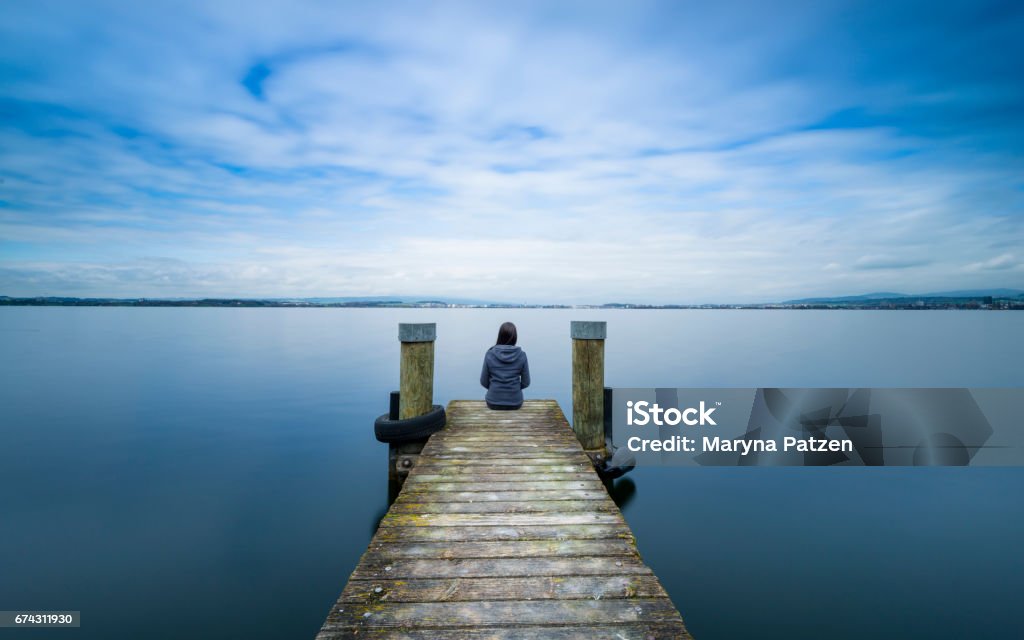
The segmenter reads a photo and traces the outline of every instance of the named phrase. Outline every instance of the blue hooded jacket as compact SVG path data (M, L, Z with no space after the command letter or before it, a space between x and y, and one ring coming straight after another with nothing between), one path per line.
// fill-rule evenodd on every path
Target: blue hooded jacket
M489 349L485 355L480 380L481 385L488 389L485 398L490 404L506 406L520 406L523 402L522 390L530 385L530 377L527 356L520 347L512 345L495 345Z

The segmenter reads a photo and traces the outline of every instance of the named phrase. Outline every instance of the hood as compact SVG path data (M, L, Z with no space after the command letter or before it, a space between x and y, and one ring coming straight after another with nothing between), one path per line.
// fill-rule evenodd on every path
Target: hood
M490 351L498 361L508 364L514 363L519 357L522 349L518 346L510 345L496 345L491 347Z

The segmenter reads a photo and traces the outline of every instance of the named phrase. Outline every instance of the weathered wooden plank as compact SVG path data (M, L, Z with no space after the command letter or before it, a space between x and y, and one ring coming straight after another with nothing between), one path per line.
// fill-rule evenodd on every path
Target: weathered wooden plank
M456 427L446 428L436 434L440 437L447 438L454 438L478 436L490 436L506 434L529 436L541 434L546 434L560 439L567 435L561 431L562 427L551 424L541 427L534 426L524 427L509 424L489 423L481 423L477 424L460 424ZM545 421L541 417L539 421Z
M559 439L565 438L566 434L561 432L561 428L548 427L544 428L518 428L505 425L482 425L462 426L456 429L444 429L437 434L441 440L481 437L489 438L505 435L521 437L530 437L547 436Z
M491 412L487 414L477 413L455 412L450 415L458 419L459 426L496 425L507 425L515 427L539 427L557 424L559 421L554 412L548 411L532 411L528 410L511 413L499 413Z
M419 466L428 468L432 466L441 467L453 466L462 467L490 467L499 468L504 467L565 466L572 465L577 470L591 464L585 454L538 457L508 457L504 456L486 457L443 457L426 454L421 457Z
M552 411L521 411L513 413L472 414L464 412L457 412L450 414L457 419L460 427L474 428L481 425L490 428L500 425L525 428L541 428L545 426L556 426L561 422Z
M351 580L339 599L339 603L476 601L477 600L522 600L526 593L534 600L555 599L579 599L660 598L667 597L658 580L653 575L618 575L614 576L565 576L429 579L401 580Z
M560 407L533 407L525 404L520 410L508 411L497 411L486 408L472 408L468 410L461 408L454 409L452 413L462 420L487 420L513 422L528 424L536 424L536 416L543 416L554 420L558 418L564 419L560 414Z
M675 622L680 616L667 598L632 599L581 600L493 601L365 604L353 603L333 609L325 626L350 626L361 629L386 626L449 627L474 627L488 625L512 625L549 624L553 619L565 624L593 624L631 622Z
M562 435L554 436L542 434L534 436L528 435L478 433L437 438L434 446L447 448L454 446L527 447L544 448L551 446L573 448L579 444L570 438Z
M391 514L490 513L556 513L579 512L617 512L617 508L611 500L599 501L569 501L565 500L547 501L536 500L532 501L500 501L434 502L403 502L392 505Z
M352 575L352 579L413 579L471 577L499 577L617 575L650 574L651 570L636 556L577 558L579 557L495 558L442 559L414 558L389 558L368 550Z
M523 429L540 430L544 429L557 434L559 429L564 425L550 416L537 414L532 417L524 414L521 420L515 421L488 419L480 419L464 416L452 416L457 428L445 428L445 434L471 432L480 430L493 431L500 431L508 429ZM450 422L449 427L454 424Z
M518 468L520 473L530 473L530 471L522 471L520 467L574 467L572 471L588 471L594 467L586 456L550 456L546 458L510 458L506 457L486 458L453 458L441 459L428 455L420 460L418 466L428 468L432 467L447 468L481 467L497 469L499 471L514 471Z
M479 429L495 430L504 429L525 429L538 430L547 429L553 432L561 423L550 415L524 413L513 420L484 417L478 417L452 414L453 420L457 420L458 429L447 430L448 433L459 431L471 431Z
M535 445L542 448L547 444L563 447L579 446L576 442L568 437L559 436L548 439L547 436L541 436L485 434L475 434L462 436L453 436L449 438L438 438L436 445L447 447L456 445L473 446L529 447Z
M410 482L451 482L476 483L485 488L492 486L491 483L510 482L514 483L537 482L565 482L574 481L583 486L587 483L591 486L602 486L596 475L592 472L560 473L528 473L524 474L502 473L441 474L420 472L415 468L404 486L408 486Z
M446 452L459 448L473 452L473 456L461 456L465 457L476 457L477 453L488 454L499 456L505 452L517 451L528 452L532 450L537 452L555 450L561 453L574 454L579 453L578 444L570 440L561 438L545 442L543 438L497 437L490 438L483 436L476 436L453 438L449 440L439 440L427 449L428 454Z
M557 437L562 437L566 434L560 432L564 425L556 425L549 419L542 417L533 419L545 425L529 425L495 422L491 421L485 422L460 421L457 428L446 428L437 434L449 437L467 437L475 435L482 435L487 436L504 434L534 435L545 434Z
M482 402L478 400L460 399L462 400L453 400L449 403L454 407L469 410L487 412L494 412ZM554 409L560 408L556 400L550 399L536 399L534 400L527 400L522 406L521 411L532 410L538 410L543 408Z
M411 542L405 541L392 543L374 542L369 548L372 553L389 558L431 558L442 559L465 558L509 558L564 557L628 556L637 557L637 550L632 541L619 539L571 540L533 540L466 542L455 545L444 542Z
M691 638L680 622L667 623L606 623L598 625L559 626L545 625L519 625L507 627L450 628L411 629L383 627L369 627L359 630L358 636L351 630L340 629L322 630L316 640L335 640L357 638L364 638L372 640L436 640L440 638L447 640L650 640L686 640Z
M462 410L467 410L487 412L494 412L494 410L489 409L486 404L478 400L461 399L450 401L450 406ZM538 410L544 408L556 409L560 407L555 399L536 399L534 400L527 400L523 405L521 411L532 410Z
M570 444L563 446L557 446L553 444L547 447L540 445L513 445L507 446L503 443L497 444L492 443L484 444L474 443L472 444L447 444L442 448L440 444L435 447L428 445L426 454L437 459L460 458L472 458L505 459L513 457L553 458L570 457L576 457L580 456L580 450Z
M509 411L493 410L483 404L477 405L473 404L469 404L461 406L451 404L453 412L457 412L461 416L492 416L496 419L513 419L518 416L532 414L552 414L561 410L556 404L543 406L535 404L530 400L519 409Z
M460 412L459 418L468 422L476 421L486 421L496 423L515 423L525 425L536 425L540 419L549 422L555 422L557 418L557 410L552 410L545 408L535 410L528 407L524 407L518 411L506 412L498 412L491 410L484 410L484 412Z
M418 482L407 482L402 493L419 493L428 492L432 493L453 492L463 493L474 492L485 493L493 491L498 492L516 491L521 488L524 493L536 491L565 491L578 490L590 492L605 492L604 486L600 482L593 479L588 479L583 481L573 480L538 481L524 482L492 482L482 485L473 482L459 481L455 478L445 479L434 476L439 480L422 479ZM444 497L439 495L439 500Z
M578 443L566 440L543 443L542 439L525 439L503 438L487 439L476 436L472 438L462 438L450 441L440 441L432 445L428 444L427 455L434 455L448 453L469 452L457 457L468 458L474 458L484 454L494 457L507 457L502 454L521 452L525 454L546 452L550 455L577 455L582 452L578 447Z
M515 422L525 424L536 424L538 416L547 418L552 421L559 417L559 408L535 408L524 405L520 410L506 412L501 412L488 409L466 411L461 409L454 412L460 419L468 421L477 420L484 420L498 422Z
M480 491L459 491L437 490L437 485L432 485L433 490L421 491L405 491L396 499L396 504L403 504L411 502L423 503L438 502L466 502L551 501L608 500L608 495L604 490L596 491L591 491L569 488L565 488L558 490L526 490L490 491L485 489Z
M485 446L451 445L443 448L439 447L433 448L428 451L429 455L436 459L464 458L468 457L479 458L508 458L529 457L540 458L578 456L579 452L579 447L558 447L535 444L530 446L515 446L511 447Z
M562 435L552 436L549 431L537 434L479 433L460 435L454 435L436 439L433 446L438 450L446 450L453 447L462 446L482 448L489 447L497 449L506 448L533 448L539 450L545 450L551 447L557 447L579 452L578 444L568 437Z
M440 475L445 476L482 474L480 473L495 474L507 473L518 474L541 475L567 473L582 473L592 469L592 465L576 464L518 465L492 465L480 466L476 465L463 467L453 466L433 462L428 458L422 457L416 467L419 473L426 475Z
M506 525L442 527L383 527L379 529L371 544L378 542L415 542L446 541L452 543L476 541L551 540L611 539L615 538L632 541L634 536L626 523L588 525L528 525L510 526Z
M403 526L513 526L540 525L556 526L560 525L615 524L623 522L621 514L598 513L570 514L390 514L381 522L380 527Z
M524 404L519 410L505 411L493 410L485 406L477 406L455 407L453 409L460 417L467 418L480 417L487 418L491 418L495 420L518 420L521 416L538 415L554 416L561 410L556 406L539 406L528 404Z
M502 424L520 427L532 427L536 428L551 425L556 425L561 421L556 412L548 411L528 411L508 413L470 414L463 412L457 414L461 425L471 425L484 424L493 425Z

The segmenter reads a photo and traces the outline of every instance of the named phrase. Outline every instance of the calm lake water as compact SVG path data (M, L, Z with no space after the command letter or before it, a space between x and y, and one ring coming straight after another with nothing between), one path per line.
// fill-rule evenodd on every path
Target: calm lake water
M535 379L526 396L556 398L571 416L569 320L607 320L606 383L610 386L843 386L1024 386L1024 313L962 312L428 310L143 308L0 308L0 609L81 610L82 629L30 632L32 638L313 638L386 510L386 447L373 439L372 424L398 383L397 322L437 322L435 402L483 396L478 384L480 361L503 320L515 321ZM641 553L659 576L698 640L726 638L1006 638L1020 632L1019 602L1024 589L1024 468L841 469L761 468L644 468L619 481L618 492L632 495L622 509L638 537Z

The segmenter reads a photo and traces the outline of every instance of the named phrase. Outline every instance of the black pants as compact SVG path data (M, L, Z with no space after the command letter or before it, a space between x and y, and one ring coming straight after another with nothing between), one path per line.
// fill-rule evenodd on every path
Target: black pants
M492 404L491 402L487 402L488 408L494 410L516 410L521 408L522 404L516 405L502 405Z

